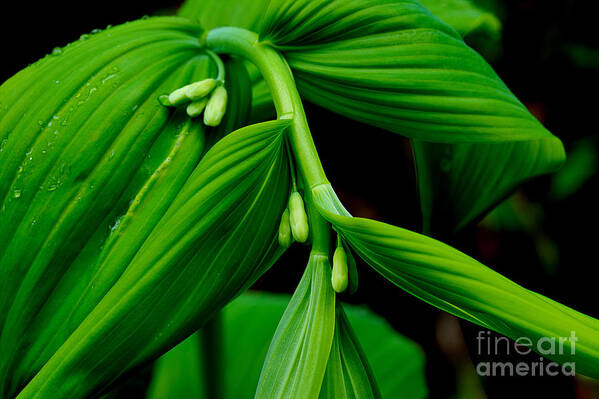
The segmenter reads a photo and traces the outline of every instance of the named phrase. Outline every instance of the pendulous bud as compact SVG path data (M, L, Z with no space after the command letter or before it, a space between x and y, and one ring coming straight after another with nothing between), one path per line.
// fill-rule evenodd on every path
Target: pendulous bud
M208 126L218 126L220 123L225 113L227 104L227 90L222 86L218 86L212 93L206 107L204 114L204 124Z
M185 86L186 90L186 97L192 101L195 101L203 98L209 95L213 91L217 84L216 79L208 78Z
M176 106L184 103L189 101L189 100L186 94L187 88L187 86L185 86L180 88L173 91L168 97L168 101L169 101L171 106Z
M332 272L331 281L333 289L338 293L342 293L347 289L348 285L348 272L347 255L341 244L336 249L334 253L333 260L333 265Z
M289 210L290 209L286 208L282 215L279 227L278 236L278 241L282 248L287 248L291 246L292 240L292 236L290 223Z
M193 118L198 116L202 113L206 106L208 102L208 99L204 98L200 99L201 100L191 102L187 107L186 111L188 115L189 116Z
M289 199L289 205L288 205L290 216L290 224L293 237L297 242L304 243L308 239L309 231L308 219L304 207L304 202L298 191L292 193Z

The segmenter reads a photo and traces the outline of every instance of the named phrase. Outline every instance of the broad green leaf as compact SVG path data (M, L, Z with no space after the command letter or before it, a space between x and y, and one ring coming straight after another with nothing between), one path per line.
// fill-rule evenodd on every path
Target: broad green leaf
M189 82L210 76L216 71L199 46L200 29L180 19L159 18L117 27L69 46L20 73L1 87L2 100L12 103L12 108L2 108L2 174L15 175L12 185L5 186L2 212L3 248L0 256L4 274L1 305L8 311L2 313L1 357L2 391L13 397L55 353L126 271L131 260L165 212L197 164L205 147L204 128L178 113L171 114L156 102L157 96ZM78 368L62 370L68 383L58 387L43 387L55 397L83 395L126 371L125 361L134 366L141 351L157 351L145 346L142 336L138 345L122 355L121 366L109 367L76 388L77 378L85 378ZM236 96L229 106L230 114L219 129L209 131L208 143L247 118L249 81L242 90L243 76L235 76L227 87ZM238 282L246 287L280 253L272 237L263 236L268 246L261 252L245 252L256 257L246 273L250 278ZM283 170L270 173L263 188L285 185L285 164ZM184 330L174 330L161 341L179 340ZM154 334L164 327L156 322L144 334ZM285 199L274 194L270 206ZM238 73L234 62L227 67L229 73ZM234 296L237 292L224 289L220 295ZM191 313L201 325L201 311ZM27 152L27 137L35 138ZM46 375L57 371L46 365ZM262 203L258 199L252 205L259 208ZM130 300L129 306L144 305ZM181 261L190 254L179 253ZM89 58L97 51L100 56Z
M290 299L290 295L253 292L251 291L242 295L223 310L223 356L225 388L221 394L223 399L253 399L259 378L261 366L266 356L271 339ZM426 397L427 391L425 382L423 353L414 343L395 332L386 321L364 308L345 304L343 307L368 360L382 393L382 397L387 399L406 398L417 399ZM178 372L187 366L189 370L199 373L197 360L202 356L196 334L194 338L190 338L161 357L154 366L154 376L147 399L167 399L175 396L169 392L190 392L188 396L200 389L201 379L197 373L194 377L189 371Z
M559 169L565 158L561 142L546 131L505 86L483 59L466 45L457 33L432 15L415 0L351 0L320 1L272 0L260 26L256 22L263 3L231 1L228 14L213 3L188 0L186 8L210 22L207 26L233 25L258 30L262 38L283 51L292 68L302 95L310 101L346 116L413 138L418 174L425 230L443 232L458 229L471 222L504 198L522 181ZM435 15L456 28L463 35L482 30L492 36L497 36L500 25L496 18L465 0L429 0L424 3ZM229 10L240 10L238 15Z
M378 387L365 355L361 347L342 306L338 305L336 311L336 317L335 332L326 371L319 398L324 399L333 399L356 398L364 399L381 397Z
M258 399L262 398L309 399L318 397L333 339L335 316L335 296L330 283L330 265L327 255L312 253L302 278L284 313L273 337L263 366L255 396Z
M127 265L126 261L135 253L163 214L195 167L205 147L222 135L224 130L237 126L240 117L247 116L247 105L233 99L230 104L231 116L226 118L219 130L211 130L206 140L200 123L191 123L184 113L177 112L162 131L147 154L139 154L143 162L131 181L120 183L128 186L119 200L103 220L88 219L91 236L70 264L62 264L64 275L49 275L43 283L55 285L50 293L37 289L37 295L25 298L26 302L13 307L13 322L3 332L3 342L8 346L4 351L3 364L24 380L38 371L93 308L120 275ZM34 319L26 319L23 314L26 309L36 306L41 302ZM241 81L227 86L232 93L245 93L238 85ZM227 69L230 73L237 72L236 64L230 64ZM245 94L250 89L246 81ZM150 102L155 103L155 96ZM87 134L83 131L77 134Z
M271 2L262 31L262 38L283 51L295 75L300 92L308 100L346 116L414 139L425 224L429 228L438 214L442 214L450 229L464 226L506 196L516 185L529 178L556 170L563 162L565 156L561 142L547 131L527 110L507 88L482 58L465 44L456 32L434 17L417 2L409 0L392 1L378 0L295 1L280 0Z
M327 218L366 262L383 276L406 291L439 308L457 316L515 339L527 336L533 343L533 349L547 358L561 363L575 362L575 372L597 378L599 374L599 321L524 288L447 245L426 236L369 219L353 218L344 210L329 184L313 188L313 197L322 214ZM566 341L560 351L557 343L562 339L570 339L573 332L578 341ZM545 351L553 340L555 348L552 352Z
M276 248L276 222L284 209L288 188L288 171L282 143L282 132L288 125L288 121L272 121L243 128L225 137L209 150L160 219L131 256L115 256L114 260L103 265L80 303L85 304L88 295L96 295L94 283L109 288L85 318L21 393L20 399L50 393L55 397L80 397L110 381L118 374L165 351L198 327L269 267L280 253ZM116 274L119 278L108 286L104 283Z
M167 112L156 100L157 96L193 78L210 75L214 71L210 60L201 50L196 37L202 31L183 20L171 18L157 18L116 27L81 40L53 53L17 74L0 87L0 202L0 310L0 396L14 396L52 354L55 349L38 345L48 326L64 304L66 312L58 323L66 327L71 290L82 283L84 288L94 271L90 268L75 266L77 257L85 258L91 254L83 248L99 248L118 217L126 213L130 203L145 186L155 186L155 192L175 190L182 185L197 163L204 149L204 130L202 126L187 123L187 118ZM54 338L61 343L67 333L63 330ZM163 164L170 155L172 163Z

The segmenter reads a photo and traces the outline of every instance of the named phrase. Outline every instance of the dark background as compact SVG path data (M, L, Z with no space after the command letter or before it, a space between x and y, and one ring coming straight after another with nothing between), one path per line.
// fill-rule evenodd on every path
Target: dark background
M593 1L514 1L503 1L503 20L502 51L491 63L510 88L552 132L562 139L569 150L583 138L591 137L587 144L596 148L599 82L599 61L583 63L569 55L571 46L584 46L599 51L598 23ZM523 231L501 231L475 226L449 239L450 243L521 284L598 318L596 258L598 216L596 187L598 178L595 174L573 195L558 201L548 198L551 177L543 177L527 183L521 190L522 197L541 211L539 228L554 242L559 251L555 269L549 270L540 260L531 235ZM359 265L360 287L357 294L346 299L351 302L365 303L388 320L397 330L416 341L424 348L427 358L427 375L431 397L445 398L464 393L463 380L473 385L471 398L482 397L495 398L599 398L598 384L584 379L560 377L496 377L479 380L474 374L472 364L485 359L476 354L476 338L479 328L446 315L392 286L363 265ZM411 151L408 142L395 135L349 121L308 105L307 113L327 174L352 213L381 220L418 231L421 223ZM75 40L82 34L177 6L178 1L129 1L104 0L96 2L13 2L2 5L0 81L4 81L19 70L60 46ZM258 284L259 289L291 292L299 280L307 258L307 249L296 245ZM504 361L538 361L537 355L527 358L506 356Z

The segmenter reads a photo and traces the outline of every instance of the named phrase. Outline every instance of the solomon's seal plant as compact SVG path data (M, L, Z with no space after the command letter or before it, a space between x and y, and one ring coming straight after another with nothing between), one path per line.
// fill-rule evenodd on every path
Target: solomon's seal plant
M0 396L8 398L79 398L99 395L125 373L161 355L208 322L222 307L253 284L295 240L311 247L305 272L274 333L256 389L255 398L378 398L381 394L358 339L335 294L357 290L356 255L394 284L438 308L512 338L568 337L573 330L579 338L574 355L568 351L548 357L558 362L575 361L578 373L599 378L599 321L524 288L464 254L428 236L372 220L352 217L338 198L321 164L303 108L303 100L413 140L426 231L454 231L473 221L524 180L557 169L565 159L563 145L530 114L479 55L464 43L459 33L414 0L188 0L177 17L148 18L97 32L54 52L11 78L0 87Z

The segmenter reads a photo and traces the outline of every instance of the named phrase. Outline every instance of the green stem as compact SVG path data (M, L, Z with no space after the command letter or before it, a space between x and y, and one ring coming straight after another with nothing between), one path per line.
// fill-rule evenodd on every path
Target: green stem
M310 223L310 229L312 236L312 248L311 252L316 252L329 257L331 250L331 228L329 224L320 213L313 201L311 191L308 190L304 195L304 198L306 205Z
M217 53L225 53L244 57L254 64L258 68L269 87L277 113L278 119L293 119L289 138L300 170L310 189L321 184L327 184L328 181L324 172L309 129L301 100L290 69L282 55L270 46L259 42L258 34L244 29L232 27L221 27L209 31L205 37L206 46Z
M205 50L209 57L213 60L217 67L217 76L215 79L219 84L224 85L225 83L225 76L226 72L224 64L219 56L212 51L208 50Z

